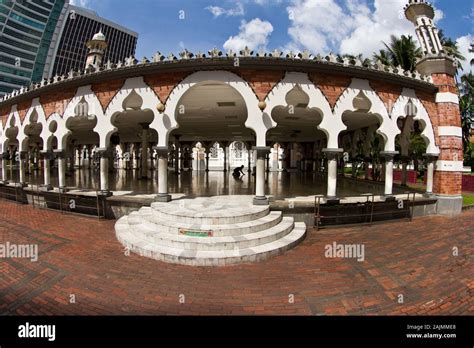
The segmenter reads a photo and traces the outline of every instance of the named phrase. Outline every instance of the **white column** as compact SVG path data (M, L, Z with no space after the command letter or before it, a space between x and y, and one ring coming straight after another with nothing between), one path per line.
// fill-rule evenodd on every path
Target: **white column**
M138 151L137 149L138 147L136 143L134 143L133 148L133 154L132 169L136 170L137 169L139 168L138 161Z
M385 159L385 188L384 193L386 197L390 197L392 195L393 191L393 161L394 157L398 152L393 151L395 152L381 152L381 154Z
M62 192L66 192L66 155L65 151L56 151L58 158L58 172L59 190Z
M2 183L4 184L8 184L7 175L7 162L9 157L9 153L7 152L5 152L1 154L2 169L1 174L2 172Z
M224 147L224 167L223 171L226 172L227 172L228 168L228 154L229 148L226 144Z
M256 205L268 205L269 203L268 199L265 195L265 167L266 157L270 150L270 147L256 147L253 149L257 151L256 168L256 196L254 197L253 204Z
M426 191L426 195L429 196L433 195L433 188L434 168L434 163L436 159L438 156L435 154L426 154L427 160L427 174Z
M110 154L108 153L107 149L101 149L99 153L100 155L100 194L104 196L108 196L112 195L109 189L109 158Z
M420 28L417 28L416 31L417 37L418 35L418 40L420 43L420 44L422 47L423 52L429 50L426 47L423 36L422 35Z
M199 170L198 166L199 158L199 151L197 149L193 149L192 151L193 155L192 168L193 171L197 171Z
M249 149L247 149L247 159L248 169L248 173L251 173L252 170L251 165L251 150Z
M19 182L21 186L26 185L26 179L25 170L26 165L25 161L27 156L27 152L23 151L20 151L19 154Z
M428 37L428 34L425 28L423 27L421 27L421 31L423 38L424 38L426 47L428 54L431 54L432 52L433 47L431 47L430 41Z
M79 169L81 166L81 153L80 148L79 148L75 150L75 167Z
M336 192L337 194L337 179L338 159L338 155L342 153L344 149L329 149L327 148L322 150L326 155L328 162L328 167L327 190L327 200L337 200Z
M51 168L50 162L51 160L51 152L47 151L42 151L43 157L43 164L44 178L44 182L43 189L48 191L52 189L51 180L51 172L50 174Z
M171 195L168 194L168 151L169 151L167 147L157 147L158 165L158 194L155 199L158 202L171 202Z

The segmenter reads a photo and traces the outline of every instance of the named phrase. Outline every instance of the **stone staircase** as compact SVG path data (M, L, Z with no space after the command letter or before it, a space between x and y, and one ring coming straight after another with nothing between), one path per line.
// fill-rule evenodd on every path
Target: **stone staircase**
M270 212L269 206L253 206L251 196L219 196L177 200L167 203L154 203L118 220L115 226L117 238L123 245L139 255L167 262L197 266L223 266L233 264L260 261L290 249L303 240L306 234L306 227L304 223L295 223L292 217L283 217L281 212Z

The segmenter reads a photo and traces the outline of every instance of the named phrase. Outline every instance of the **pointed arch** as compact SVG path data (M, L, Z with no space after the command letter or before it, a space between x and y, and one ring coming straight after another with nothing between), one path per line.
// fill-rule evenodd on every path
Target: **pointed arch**
M25 133L26 127L32 124L31 117L35 111L38 117L36 123L42 124L42 129L39 137L43 140L43 148L46 148L47 140L50 135L49 128L48 130L46 116L42 105L39 98L35 98L32 102L31 106L28 110L24 119L21 130L22 133Z
M64 146L61 150L65 149L65 140L70 133L66 126L69 119L76 116L76 111L80 104L86 102L87 104L87 111L88 115L94 115L97 119L97 124L94 129L94 132L98 133L102 143L102 137L105 137L103 128L106 128L108 122L105 116L98 98L92 90L92 85L86 85L78 88L75 95L68 104L63 114L61 123L58 122L58 146ZM61 142L60 138L64 139ZM48 120L51 118L51 115Z
M313 82L310 81L307 74L294 72L287 72L284 77L272 90L266 97L266 108L264 109L264 113L272 122L271 128L277 127L277 123L272 120L271 115L274 108L280 105L287 105L286 98L287 94L292 90L299 87L309 98L309 102L307 108L317 108L323 116L322 121L317 127L325 133L328 139L328 147L333 148L331 147L337 148L337 135L347 127L342 122L342 120L334 119L329 102L324 96L320 89L315 86Z
M262 112L259 107L259 100L250 86L246 81L232 72L224 71L199 71L188 76L173 89L168 98L162 117L157 118L153 121L152 125L159 132L159 146L166 146L170 132L179 127L176 117L176 111L179 106L179 102L186 92L202 83L212 81L220 82L229 86L236 90L244 100L246 105L248 114L245 126L251 129L255 132L257 139L257 146L266 146L266 134L267 130L273 127L274 123L269 117L262 117Z
M5 141L4 148L8 143L10 139L8 138L6 133L7 133L9 129L14 128L18 128L17 140L19 144L19 151L23 151L23 145L25 136L22 133L22 125L21 118L17 109L17 105L13 105L5 126Z
M411 102L415 106L416 110L416 115L414 115L414 120L421 121L424 127L423 131L421 134L427 145L427 153L434 154L439 154L441 149L436 145L433 127L431 120L428 113L423 104L418 98L414 90L407 88L403 88L402 93L396 101L392 110L392 116L395 121L400 117L406 117L406 113L405 106Z
M377 116L381 124L377 131L384 139L385 143L385 151L395 151L395 137L401 132L397 126L395 118L391 118L384 103L375 91L371 87L368 80L353 78L351 83L347 89L343 93L338 100L334 108L334 117L342 122L343 113L349 111L354 112L357 110L353 103L354 99L362 92L365 97L369 100L371 104L370 108L367 112Z
M150 86L145 83L143 76L126 79L124 84L109 104L105 112L104 121L98 119L98 124L94 130L100 135L100 148L106 148L109 143L111 135L118 130L113 124L113 120L116 115L124 111L124 101L134 93L142 99L141 109L153 111L154 119L150 126L150 128L157 130L159 141L163 136L163 122L156 107L160 104L160 101ZM167 141L166 143L161 146L167 146Z

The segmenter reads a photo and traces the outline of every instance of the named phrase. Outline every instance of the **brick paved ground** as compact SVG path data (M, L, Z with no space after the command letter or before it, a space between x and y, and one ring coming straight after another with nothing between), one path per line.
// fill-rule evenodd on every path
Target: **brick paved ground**
M133 255L125 256L121 245L116 241L113 228L114 222L61 214L0 201L0 245L9 242L19 244L38 243L40 252L39 261L34 263L24 259L0 259L0 314L86 314L316 314L474 314L474 209L454 218L438 217L417 218L413 223L400 222L370 227L359 227L310 232L306 240L291 251L262 263L219 268L197 268L167 264ZM324 245L333 243L364 243L366 258L363 263L352 259L329 259L324 257ZM452 256L452 247L459 247L459 256ZM404 305L397 302L399 293L404 295ZM71 294L75 295L76 304L69 304ZM184 294L184 304L179 301ZM295 303L289 303L292 295Z

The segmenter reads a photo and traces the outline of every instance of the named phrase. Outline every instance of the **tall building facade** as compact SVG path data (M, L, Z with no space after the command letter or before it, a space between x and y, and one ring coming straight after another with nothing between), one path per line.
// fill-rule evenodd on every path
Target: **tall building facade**
M104 62L110 61L116 63L135 54L138 37L137 33L98 16L95 12L72 5L68 7L68 13L61 29L61 38L54 56L54 66L49 76L68 74L67 73L72 70L85 70L88 51L87 44L97 32L102 32L107 39L108 47L103 58Z
M31 82L36 82L51 74L54 49L59 43L59 35L61 24L64 20L67 12L68 0L0 0L0 96L27 85Z
M107 39L108 47L103 58L105 63L109 60L114 63L135 54L138 37L137 33L98 16L96 12L70 5L68 0L0 0L0 97L33 82L38 82L45 78L66 74L71 70L81 70L85 69L88 50L86 44L92 39L95 34L101 31Z

